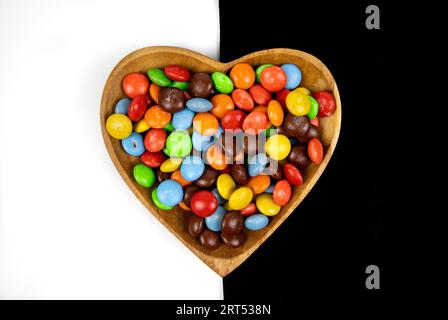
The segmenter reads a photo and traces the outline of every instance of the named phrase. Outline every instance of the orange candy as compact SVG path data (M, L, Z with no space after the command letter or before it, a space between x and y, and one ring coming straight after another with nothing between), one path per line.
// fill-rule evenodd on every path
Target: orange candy
M181 201L179 204L179 207L183 209L183 210L190 211L191 211L190 207L187 206L184 202L185 201Z
M256 135L260 133L266 129L268 124L268 118L266 114L266 113L261 112L257 111L253 111L247 115L243 122L242 128L245 133L251 135Z
M206 155L206 159L209 165L213 168L217 170L225 170L228 166L225 155L221 150L221 148L216 143L208 148Z
M158 100L159 94L161 90L161 88L155 84L153 83L152 83L149 88L149 92L150 96L154 102L158 104Z
M144 118L147 125L153 128L162 128L168 124L170 124L169 123L171 119L171 115L170 113L163 110L159 105L157 105L150 107L146 112Z
M252 66L246 63L238 63L231 69L230 73L230 77L235 87L241 89L248 89L254 84L256 75L255 76L255 72L252 67Z
M202 113L196 114L193 120L193 125L194 129L202 135L205 136L210 136L214 135L217 131L219 126L218 121L216 117L210 113L203 112L205 113Z
M176 181L183 187L185 187L191 184L193 182L191 181L185 180L182 176L180 172L180 170L177 170L173 172L171 176L171 179Z
M217 117L219 120L223 117L226 112L234 109L234 103L232 99L229 95L225 94L218 94L214 96L213 96L211 100L213 107L210 112Z
M283 109L281 105L278 101L274 100L271 100L268 105L267 112L268 118L272 125L276 126L280 126L283 122L284 117L284 113Z
M260 194L262 193L269 188L270 184L270 177L267 175L257 175L259 176L251 177L249 180L246 186L252 189L253 193L256 194Z

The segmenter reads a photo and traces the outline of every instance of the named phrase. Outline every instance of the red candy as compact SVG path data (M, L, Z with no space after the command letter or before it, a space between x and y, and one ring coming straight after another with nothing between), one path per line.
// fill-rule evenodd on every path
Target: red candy
M244 216L246 217L255 214L257 212L257 208L255 204L256 203L250 203L248 206L240 210L240 213Z
M320 123L318 117L313 118L311 121L310 119L310 123L318 128L319 128Z
M250 94L252 95L253 99L258 105L267 106L267 105L272 99L272 94L262 86L259 84L254 84L249 90Z
M146 111L147 107L150 102L150 100L149 96L142 95L134 98L129 105L128 113L128 117L133 121L137 122L138 121L143 117Z
M268 122L268 118L265 112L253 111L247 115L243 122L242 128L245 133L251 135L256 135L266 129Z
M291 185L298 186L302 184L303 184L303 178L301 173L299 169L293 165L289 163L288 163L283 166L283 171L286 179Z
M234 102L237 107L243 110L248 111L252 110L254 107L254 101L251 95L246 91L242 89L235 89L232 93L232 98Z
M141 159L140 159L142 163L149 167L154 168L160 167L162 163L166 160L166 156L162 151L154 152L145 151L141 157Z
M185 68L181 66L175 65L170 65L166 67L165 66L164 72L166 76L172 80L177 81L184 82L189 80L190 78L190 72Z
M163 129L151 128L147 133L144 140L144 144L147 150L151 152L156 152L160 151L164 148L167 137L167 132Z
M273 201L277 204L283 206L285 206L289 201L291 197L292 192L290 183L286 180L279 180L275 185L273 192Z
M287 78L285 73L282 68L281 68L277 66L271 66L263 69L260 79L262 86L266 89L271 92L276 92L281 90L284 89L287 81Z
M312 95L316 100L318 102L319 108L318 116L321 117L326 117L331 115L335 112L336 104L334 98L329 92L325 91L321 91L319 92L313 93Z
M240 110L231 110L224 114L224 115L221 120L221 125L224 130L230 130L234 131L240 129L242 129L244 120L245 120L246 116L246 114Z
M315 138L312 138L308 143L308 154L309 158L312 162L316 164L320 164L322 162L323 156L323 148L322 144L319 139Z
M124 92L128 97L132 99L138 96L144 95L148 93L149 87L149 82L148 78L144 75L140 73L131 73L127 75L126 75L124 79L123 80L122 87Z
M218 204L217 200L215 196L212 192L206 190L197 191L193 196L191 200L191 208L193 212L197 215L201 217L207 217L211 215L216 211Z
M283 108L287 108L286 105L286 97L289 93L290 91L288 89L284 89L276 93L276 100L281 104Z

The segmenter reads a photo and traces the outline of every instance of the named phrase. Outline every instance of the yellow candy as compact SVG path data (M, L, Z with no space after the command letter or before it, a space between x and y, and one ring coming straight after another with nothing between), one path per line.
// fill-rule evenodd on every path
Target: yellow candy
M217 189L219 194L225 199L229 199L232 194L236 188L236 185L233 179L230 175L225 173L226 174L222 174L218 177L217 184Z
M181 166L182 162L182 158L169 158L163 162L160 167L160 170L163 172L173 172L177 170Z
M301 92L307 95L311 95L311 94L310 90L304 87L299 87L295 89L292 91L296 91Z
M286 98L286 105L290 113L291 113L296 116L303 116L307 115L310 109L310 102L308 96L304 93L300 91L293 91L289 93L288 94Z
M132 132L133 128L131 120L126 116L122 114L111 114L113 115L109 116L106 122L106 129L109 134L110 135L114 138L119 139L121 140L126 138L129 137Z
M141 120L134 124L134 131L138 133L141 133L146 131L150 129L150 127L143 118Z
M284 135L280 134L276 134L268 138L266 142L265 147L266 152L270 158L277 161L282 160L286 158L290 152L291 148L291 144L288 138Z
M264 214L268 216L272 216L277 215L281 208L281 206L276 204L273 200L272 195L267 193L264 193L257 197L256 202L256 206L259 211Z
M248 206L252 200L253 196L253 193L251 189L247 187L241 187L237 189L231 194L231 195L229 199L229 205L232 210L240 210Z

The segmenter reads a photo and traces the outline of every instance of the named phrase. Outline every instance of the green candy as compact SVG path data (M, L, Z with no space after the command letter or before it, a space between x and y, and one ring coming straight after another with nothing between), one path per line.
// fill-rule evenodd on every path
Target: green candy
M154 184L156 179L153 170L149 167L145 165L140 163L135 166L133 170L133 174L134 178L137 182L139 184L144 187L150 187Z
M261 74L264 68L265 69L266 67L273 66L273 64L262 64L264 65L260 65L256 70L256 82L258 83L262 82L260 80Z
M160 201L157 196L157 188L154 188L151 194L152 199L154 203L159 209L166 210L170 210L174 208L174 206L168 206L160 202Z
M149 69L147 73L148 76L152 82L161 87L166 87L171 85L172 81L164 74L163 70L156 68L152 69Z
M171 132L175 130L175 129L172 124L171 122L169 123L166 125L165 125L163 129L169 132Z
M267 129L266 128L265 133L266 137L269 137L279 132L278 131L278 130L272 127L271 127Z
M310 102L310 109L307 115L309 115L308 116L310 120L314 119L317 115L319 110L319 106L317 101L311 96L308 96L308 98Z
M183 157L191 153L192 147L192 143L191 138L187 131L182 130L178 130L172 132L168 137L166 141L166 146L164 152L171 157Z
M183 91L187 91L189 87L189 82L182 82L176 81L172 81L171 85L169 86L172 87L177 88Z
M218 92L228 94L232 92L234 88L234 86L232 80L225 73L219 72L214 72L211 77L213 82L214 86Z

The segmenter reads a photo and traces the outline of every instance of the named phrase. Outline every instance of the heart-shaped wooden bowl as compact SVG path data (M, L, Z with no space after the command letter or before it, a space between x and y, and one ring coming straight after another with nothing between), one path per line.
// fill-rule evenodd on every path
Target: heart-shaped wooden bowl
M181 48L160 46L140 49L129 54L114 68L105 85L101 102L100 118L103 138L109 154L115 166L131 190L144 205L161 223L206 264L216 272L223 277L230 273L252 254L281 224L301 202L312 188L325 169L334 151L339 135L341 123L341 103L336 83L327 67L315 57L302 51L287 49L272 49L255 52L228 63L222 63L193 51ZM113 113L116 102L124 96L121 84L125 75L131 72L140 72L145 73L148 69L156 67L162 68L170 64L182 65L195 72L206 72L211 73L215 71L227 72L236 64L242 62L249 63L255 67L262 64L269 63L280 65L286 63L294 63L301 68L303 75L301 86L309 88L312 92L324 90L332 92L336 101L336 111L331 117L321 118L321 139L327 150L322 163L318 165L312 164L304 171L304 184L295 188L290 202L275 216L270 218L270 224L261 231L247 231L247 242L241 247L234 249L222 244L218 249L213 251L206 249L199 244L198 240L190 236L186 231L183 212L179 209L164 211L157 208L152 202L150 194L152 190L142 187L135 182L132 174L133 166L140 162L139 157L129 156L122 148L120 141L110 137L106 130L105 125L107 117Z

